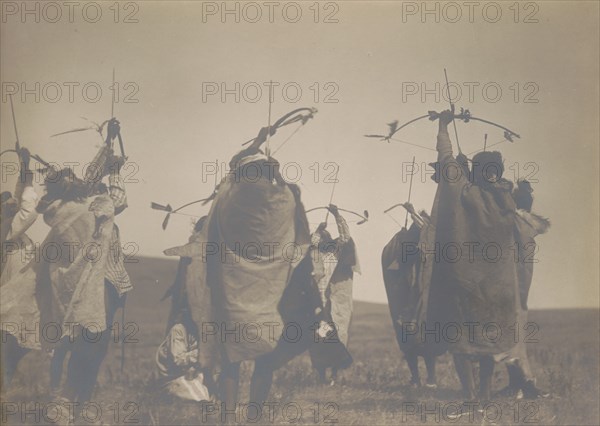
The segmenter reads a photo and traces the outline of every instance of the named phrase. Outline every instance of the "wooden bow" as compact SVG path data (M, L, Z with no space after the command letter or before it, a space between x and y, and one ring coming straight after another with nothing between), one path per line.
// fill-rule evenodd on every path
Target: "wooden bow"
M315 108L311 107L303 107L291 111L280 118L271 126L269 126L269 134L270 136L274 135L277 129L300 121L300 125L286 140L285 139L273 153L274 154L282 148L301 127L307 123L310 119L314 118L314 115L319 111ZM248 140L241 145L244 146L256 140L256 136ZM302 114L305 110L306 114Z
M390 142L395 134L407 126L417 121L427 118L431 121L437 120L439 116L439 112L429 110L427 114L417 117L399 126L397 120L388 124L389 128L389 132L387 135L373 134L364 135L365 137L372 138L380 138L380 140ZM506 127L489 120L476 117L474 117L468 109L461 108L460 114L455 114L454 119L462 120L466 123L473 121L479 121L499 128L504 130L504 138L510 142L514 142L514 138L520 138L520 135ZM424 148L426 148L415 144L410 144Z
M353 211L341 208L338 208L339 211L345 212L356 216L360 218L361 219L357 224L357 225L361 225L369 220L369 212L365 209L363 214L360 214ZM327 209L325 210L329 210L329 207L325 206L321 206L323 207L317 207L307 210L306 211L307 214L313 211Z

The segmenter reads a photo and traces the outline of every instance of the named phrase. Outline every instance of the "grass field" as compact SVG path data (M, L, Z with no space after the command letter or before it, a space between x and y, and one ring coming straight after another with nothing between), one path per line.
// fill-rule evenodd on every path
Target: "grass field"
M311 424L332 423L364 425L399 424L497 424L599 425L599 316L597 310L551 310L530 312L530 320L539 324L538 343L528 344L529 355L539 387L551 393L549 398L533 401L516 401L512 399L496 399L486 412L486 416L476 411L456 419L447 415L452 412L453 402L460 401L459 385L450 355L446 354L438 359L438 390L415 389L408 386L409 371L395 341L386 305L356 302L350 337L349 349L356 362L343 373L335 386L318 385L307 354L299 357L276 373L270 399L280 404L264 412L255 424ZM138 342L126 344L126 364L124 374L120 374L120 346L113 343L101 370L93 405L88 408L81 424L215 424L219 416L209 413L213 406L203 408L198 404L178 402L157 404L149 399L146 382L154 366L155 352L163 337L169 303L158 301L173 279L177 263L161 259L142 259L139 263L127 265L136 286L129 297L126 321L136 323L138 328L129 327L130 338ZM48 356L41 353L30 353L23 360L11 388L2 398L2 421L11 424L37 424L52 423L44 411L50 399L48 392ZM252 365L243 365L241 400L246 402ZM504 366L496 366L493 389L500 389L508 383ZM242 408L238 413L240 423L252 423Z

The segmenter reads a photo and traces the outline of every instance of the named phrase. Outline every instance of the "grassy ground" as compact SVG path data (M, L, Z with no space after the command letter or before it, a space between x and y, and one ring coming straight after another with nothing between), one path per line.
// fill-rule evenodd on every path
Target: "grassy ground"
M486 411L486 416L463 407L464 415L457 420L450 414L456 411L453 402L460 401L459 386L451 358L448 354L439 358L437 367L439 388L435 390L410 388L408 369L394 339L387 306L356 302L349 347L356 362L343 373L335 386L318 385L307 354L299 357L276 373L271 398L279 404L264 412L256 424L311 424L332 423L364 425L399 424L491 424L599 425L599 316L596 310L562 310L532 311L529 319L539 324L538 343L528 344L530 360L540 387L551 393L549 398L529 402L503 398L495 399ZM93 406L88 407L81 424L215 424L218 416L209 412L216 406L201 407L197 404L177 402L159 404L149 399L146 382L154 366L155 351L163 337L169 302L158 301L173 279L176 263L164 260L141 259L140 263L127 266L137 286L129 297L126 321L137 324L137 328L130 326L127 330L133 342L126 345L126 364L124 374L119 374L120 346L113 343L101 370ZM30 353L23 359L11 389L2 396L2 422L10 424L52 424L52 417L48 411L48 356L41 353ZM242 401L247 400L249 380L252 367L250 363L242 367ZM507 384L505 367L497 366L494 375L494 389L499 390ZM238 420L246 425L252 423L246 410L241 408L238 412Z

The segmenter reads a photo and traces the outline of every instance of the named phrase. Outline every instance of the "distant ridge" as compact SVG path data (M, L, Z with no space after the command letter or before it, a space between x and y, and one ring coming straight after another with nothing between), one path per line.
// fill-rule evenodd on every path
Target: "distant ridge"
M159 286L165 290L171 285L175 275L178 262L178 257L156 256L136 256L131 257L125 265L127 270L134 279L135 286L135 279L140 280L151 280L156 288L156 281L158 278ZM561 315L571 312L595 312L600 315L600 308L586 307L581 308L568 307L564 308L556 308L530 309L531 313L539 312L550 313L555 312ZM387 303L355 300L355 302L365 306L367 312L372 311L378 311L384 307L387 309Z

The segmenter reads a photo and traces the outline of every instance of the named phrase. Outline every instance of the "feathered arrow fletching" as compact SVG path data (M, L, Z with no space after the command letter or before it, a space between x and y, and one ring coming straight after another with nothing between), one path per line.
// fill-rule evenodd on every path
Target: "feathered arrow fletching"
M171 212L173 211L172 206L169 204L165 206L154 202L151 202L151 208L157 210Z
M50 137L54 137L64 135L66 134L79 132L91 130L96 130L100 135L102 138L102 133L106 124L111 120L105 120L100 126L99 124L88 119L84 117L80 117L83 119L87 121L92 123L92 124L86 127L77 128L62 132L51 135Z
M198 203L205 202L212 199L211 197L203 199L194 201L186 204L174 210L170 204L164 205L155 202L151 202L151 208L156 210L168 212L163 221L162 226L163 230L166 230L167 225L168 225L171 214L178 214L187 215L184 213L179 213L179 211L188 206Z

